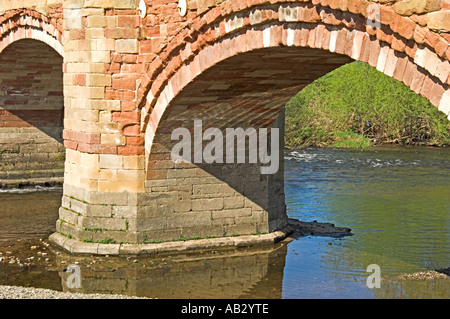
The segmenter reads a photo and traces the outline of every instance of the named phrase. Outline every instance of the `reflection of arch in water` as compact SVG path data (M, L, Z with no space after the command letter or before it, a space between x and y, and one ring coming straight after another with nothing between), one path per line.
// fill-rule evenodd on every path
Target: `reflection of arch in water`
M140 258L137 263L121 258L112 258L104 259L89 268L84 267L84 263L90 263L90 259L86 257L79 257L82 277L82 289L69 289L66 282L69 275L67 272L60 272L63 290L72 292L122 294L145 297L178 299L191 298L225 299L232 298L281 298L283 273L287 251L287 245L282 243L274 247L270 246L250 249L243 249L201 254L176 256L172 257ZM65 258L60 255L58 258Z

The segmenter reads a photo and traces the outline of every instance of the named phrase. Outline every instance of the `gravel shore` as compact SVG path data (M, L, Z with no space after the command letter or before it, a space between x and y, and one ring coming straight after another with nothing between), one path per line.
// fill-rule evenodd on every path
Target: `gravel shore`
M13 286L0 286L0 299L146 299L144 298L114 294L109 295L107 294L89 294L73 293L63 292L46 289L36 288L32 288Z
M428 270L430 271L426 271L411 273L403 274L398 276L392 277L385 277L381 278L382 280L387 281L395 281L416 280L426 280L445 279L449 279L450 277L442 270L437 271L433 270Z

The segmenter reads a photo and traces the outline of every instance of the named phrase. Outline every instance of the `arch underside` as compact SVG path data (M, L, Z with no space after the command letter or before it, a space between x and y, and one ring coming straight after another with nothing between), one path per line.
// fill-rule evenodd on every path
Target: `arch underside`
M54 19L47 17L33 9L15 9L4 13L0 18L0 137L0 178L2 187L11 187L39 183L61 183L64 175L64 166L65 150L62 137L64 115L63 100L63 59L64 51L62 43L63 39L61 28Z
M352 61L348 57L316 49L293 47L277 47L257 50L238 55L218 63L204 72L184 89L168 106L158 126L155 142L161 138L167 130L200 117L210 126L221 128L240 126L261 126L270 127L288 100L306 86L315 80L342 65Z
M232 6L220 11L220 6L212 10L205 16L195 18L190 29L179 33L151 65L138 91L138 101L143 93L147 100L142 103L141 130L147 134L146 149L149 154L153 137L162 115L173 98L200 74L212 66L235 55L265 48L276 47L295 47L314 48L347 56L354 60L365 62L391 77L403 82L415 92L422 95L448 116L450 116L450 65L444 54L433 46L445 43L443 38L417 27L413 20L393 14L389 17L385 12L377 26L369 22L365 5L355 8L335 9L334 4L322 5L313 5L307 2L290 2L281 1L272 4L248 3L236 7Z

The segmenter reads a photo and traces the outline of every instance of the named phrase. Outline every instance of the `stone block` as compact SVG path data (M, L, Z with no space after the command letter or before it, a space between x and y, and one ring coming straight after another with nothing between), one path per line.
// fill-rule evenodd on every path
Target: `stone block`
M98 244L97 249L97 254L104 255L119 255L120 247L120 245L118 244Z
M441 6L441 0L406 0L404 1L400 1L395 3L394 7L394 11L398 14L405 16L410 16L414 14L421 14L430 12L440 10Z
M112 230L118 230L122 231L127 229L126 223L126 219L122 218L110 218L92 217L88 217L80 216L78 219L78 226L83 227L87 229L91 229Z
M243 208L245 203L244 198L243 196L238 196L234 197L226 197L223 199L224 203L224 209L234 209Z
M224 229L226 236L237 235L247 235L258 232L257 231L257 229L256 225L246 224L242 224L236 225L237 224L234 225L224 226Z
M98 254L98 248L99 244L95 243L89 243L78 241L77 242L72 245L71 245L70 249L71 253L76 254Z
M211 226L211 212L207 211L203 211L201 212L197 212L177 213L170 217L167 217L167 228L170 229L187 227L198 226Z
M78 219L79 215L75 212L65 208L61 207L59 211L59 216L60 220L64 220L64 221L73 225L77 225L78 223Z
M176 240L182 237L181 228L177 228L175 229L159 230L144 232L146 233L139 233L138 241L146 243L156 242L163 241L161 242L167 241L171 241Z
M195 211L199 211L218 210L222 210L224 207L223 199L221 198L215 198L213 199L198 199L192 200L192 210Z
M84 7L89 8L112 8L114 5L114 0L85 0L84 3Z
M139 51L139 43L137 39L117 39L115 45L116 52L121 53L138 53Z
M433 12L428 14L427 17L427 25L430 29L441 32L450 32L450 10L446 10L446 11Z
M85 200L91 204L110 205L126 206L128 202L128 195L126 192L120 193L113 193L91 192L87 192L85 196Z
M194 226L190 227L186 227L182 229L182 237L186 238L199 237L219 237L223 236L223 231L224 233L223 226L221 225L214 225L210 226L206 226L198 227Z
M85 214L87 217L101 217L105 218L112 217L112 207L109 205L86 205Z
M212 214L213 219L220 218L233 218L239 216L251 216L252 214L252 209L250 208L242 208L240 209L223 210L217 211L213 211Z
M167 229L167 218L148 218L140 220L139 220L135 229L139 232L143 232L155 230L162 230ZM171 227L174 228L176 227Z
M115 10L116 9L137 9L137 5L135 0L113 0Z

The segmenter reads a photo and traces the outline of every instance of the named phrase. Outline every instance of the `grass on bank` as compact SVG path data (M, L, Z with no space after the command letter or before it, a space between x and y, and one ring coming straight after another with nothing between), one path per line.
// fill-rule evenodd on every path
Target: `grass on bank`
M374 145L387 143L405 145L432 145L437 146L450 145L450 123L445 114L441 112L426 99L409 89L405 84L387 76L365 63L359 62L353 62L337 69L318 79L301 91L286 104L286 132L285 139L286 147L291 149L309 146L327 146L357 148L364 148Z

